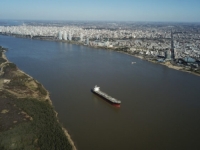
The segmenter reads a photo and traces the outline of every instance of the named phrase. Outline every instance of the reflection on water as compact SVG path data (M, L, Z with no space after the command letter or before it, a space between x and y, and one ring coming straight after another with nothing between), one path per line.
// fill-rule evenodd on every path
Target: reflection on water
M200 113L200 97L199 92L200 78L191 74L185 73L170 69L164 66L150 63L146 61L116 52L57 42L34 40L0 36L0 44L9 48L9 50L6 54L9 60L17 64L18 67L38 80L50 91L50 95L61 122L69 131L78 148L82 150L88 149L93 150L106 150L139 149L143 150L150 149L158 150L165 149L199 149L200 129L200 121L199 117ZM94 85L98 85L108 94L122 101L121 108L115 108L104 100L93 94L90 90ZM137 62L133 66L131 62Z

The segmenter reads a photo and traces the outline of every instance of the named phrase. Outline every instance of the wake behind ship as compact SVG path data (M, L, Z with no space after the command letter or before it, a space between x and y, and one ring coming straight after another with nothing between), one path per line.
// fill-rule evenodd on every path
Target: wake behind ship
M98 95L106 100L110 103L116 106L120 107L121 101L118 100L112 97L105 93L100 90L100 87L96 86L92 89L92 92Z

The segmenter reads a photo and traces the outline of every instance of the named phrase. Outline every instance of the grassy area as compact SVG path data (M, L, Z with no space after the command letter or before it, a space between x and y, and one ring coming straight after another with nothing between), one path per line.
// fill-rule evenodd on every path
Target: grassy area
M47 92L42 85L43 84L38 83L38 87L37 90L43 95L47 95Z
M19 108L25 112L30 116L34 119L33 120L28 122L22 123L18 125L11 130L8 130L0 133L0 149L2 150L6 150L10 149L21 150L23 149L32 150L38 149L43 150L68 150L73 149L68 141L68 140L63 131L61 126L58 122L53 108L48 102L43 101L39 101L36 99L14 99L13 102Z
M3 68L3 73L4 71L3 78L11 79L15 76L14 71L17 71L17 66L15 64L11 63L6 63Z
M26 89L27 89L27 87L25 83L28 81L29 77L27 75L20 73L14 72L16 73L12 73L12 79L8 85L10 88ZM4 74L5 76L7 75L5 74Z
M7 48L2 48L4 47L0 46L0 57L4 56L3 55L3 51L4 52L8 50Z
M2 57L3 49L2 45L1 47L0 45L0 57Z
M54 110L48 99L48 93L42 84L38 83L38 82L19 70L15 64L9 62L2 64L2 63L7 61L2 57L2 53L5 49L0 46L0 63L2 66L3 70L2 74L0 78L1 82L0 98L0 150L69 150L73 149L73 148L63 130L62 127L58 121ZM2 82L6 79L10 79L8 83Z
M0 64L2 64L2 63L6 62L6 60L0 56ZM1 52L0 55L2 55Z
M4 72L15 71L17 70L17 66L13 63L8 63L4 66L3 70Z

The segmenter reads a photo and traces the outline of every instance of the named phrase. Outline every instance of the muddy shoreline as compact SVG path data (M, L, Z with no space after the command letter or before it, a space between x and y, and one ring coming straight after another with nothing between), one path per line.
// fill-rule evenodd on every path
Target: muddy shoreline
M61 125L57 116L57 113L53 107L49 92L36 80L21 70L17 68L17 66L9 61L6 57L5 53L6 49L0 46L1 56L1 62L0 66L1 68L0 85L0 101L2 105L0 112L0 133L2 133L0 137L0 148L7 149L19 149L23 147L33 147L30 149L48 149L47 146L51 147L57 147L63 149L76 150L76 147L67 130ZM54 141L50 135L54 135L55 134L59 143L54 143L48 144L41 142L47 135L49 139ZM11 132L15 130L20 133L15 133L20 137L19 140L14 142L18 144L11 143L9 136L12 137L17 136ZM23 131L19 128L23 128L20 126L27 126L27 131L26 131L29 137L29 142L22 138L25 138ZM38 128L38 124L39 125L43 126L44 130ZM23 100L25 104L26 103L30 104L30 106L23 104ZM56 132L51 134L52 129ZM35 107L32 112L29 110ZM44 111L41 115L39 111ZM33 129L28 129L29 128L35 128L35 132ZM39 120L44 116L43 120ZM52 125L48 125L50 121ZM43 136L45 137L40 138L36 138L39 137ZM44 110L40 109L42 106ZM3 134L7 135L6 138ZM42 130L39 133L38 130ZM34 141L31 145L31 141ZM38 109L38 111L35 110Z

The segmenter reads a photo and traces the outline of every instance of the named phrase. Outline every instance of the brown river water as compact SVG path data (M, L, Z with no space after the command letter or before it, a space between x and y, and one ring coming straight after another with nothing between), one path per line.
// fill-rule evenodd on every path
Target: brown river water
M36 40L17 38L6 36L0 36L0 45L9 48L6 54L7 58L18 66L22 70L41 82L50 93L50 97L57 112L59 119L62 124L68 131L79 150L163 150L190 150L194 150L199 149L200 145L200 77L187 73L171 69L161 65L152 63L124 54L108 50L98 49L58 42ZM91 89L96 85L100 86L102 91L122 101L120 108L114 107L101 98L91 92ZM134 65L130 62L136 62Z

